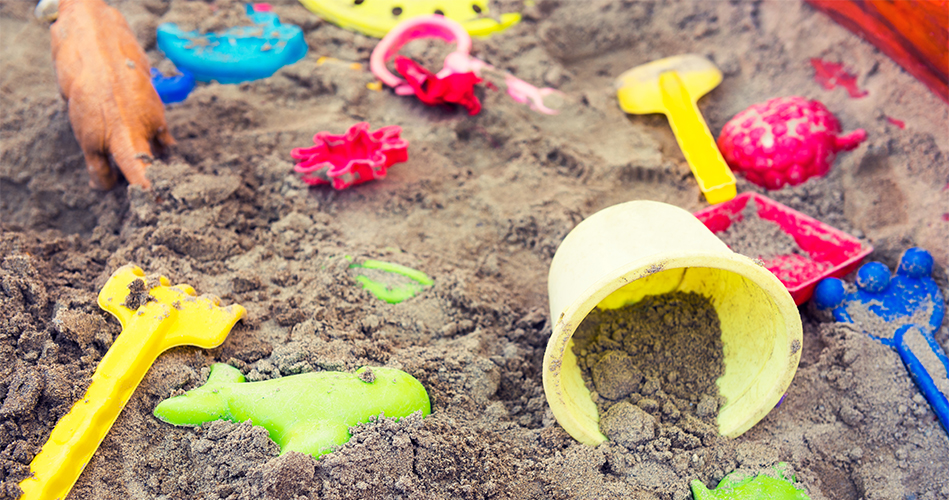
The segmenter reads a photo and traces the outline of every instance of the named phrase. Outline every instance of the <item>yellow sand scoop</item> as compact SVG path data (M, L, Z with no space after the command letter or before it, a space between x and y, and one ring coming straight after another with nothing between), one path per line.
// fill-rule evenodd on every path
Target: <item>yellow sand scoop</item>
M222 344L233 325L246 313L241 305L219 307L220 300L213 296L198 296L190 285L170 286L169 280L162 276L157 279L158 283L149 283L141 269L132 265L126 265L114 272L98 296L98 305L112 314L121 322L123 329L97 367L85 396L59 421L41 450L30 464L32 476L19 483L23 493L20 500L52 500L65 498L152 364L163 351L176 346L189 345L212 348Z
M696 105L697 100L717 86L722 80L722 74L712 62L700 55L687 54L662 59L638 66L623 73L616 82L620 106L626 113L637 114L664 113L668 118L677 140L701 190L709 203L715 204L730 200L736 196L736 179L723 158L709 130Z

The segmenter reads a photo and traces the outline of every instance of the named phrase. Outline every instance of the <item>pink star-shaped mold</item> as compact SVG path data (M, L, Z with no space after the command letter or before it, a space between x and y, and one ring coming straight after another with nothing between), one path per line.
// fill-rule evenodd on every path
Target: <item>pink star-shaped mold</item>
M331 184L333 188L340 190L375 179L383 179L391 166L408 160L407 148L409 143L400 137L401 126L386 126L370 133L368 123L361 122L354 125L342 136L323 131L314 135L314 147L304 148L296 148L291 151L291 156L300 162L295 165L294 170L303 175L301 179L309 185Z

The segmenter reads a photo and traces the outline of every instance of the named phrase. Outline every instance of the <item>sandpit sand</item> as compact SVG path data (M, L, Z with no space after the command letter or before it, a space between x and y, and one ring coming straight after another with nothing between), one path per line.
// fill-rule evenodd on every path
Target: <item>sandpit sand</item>
M168 123L179 145L150 168L151 192L121 185L105 194L92 190L54 78L47 27L32 19L32 1L0 0L0 400L0 498L17 498L17 483L56 422L84 392L92 372L119 330L118 322L95 305L96 293L115 269L130 262L247 308L248 314L217 349L176 348L159 357L68 497L75 500L175 499L485 499L684 499L690 477L712 485L732 470L758 471L785 460L812 499L949 499L949 439L893 352L850 326L834 323L803 305L804 343L800 367L782 405L737 439L713 439L687 454L688 439L652 444L660 453L646 457L613 442L593 448L573 441L556 423L544 397L540 371L549 330L546 280L549 263L561 239L580 221L603 207L634 199L660 200L693 211L706 207L664 116L626 116L618 107L612 80L627 68L686 51L710 56L726 79L698 103L715 135L733 114L774 96L799 95L823 101L847 130L866 128L869 138L854 151L841 154L829 175L767 196L865 240L877 249L871 257L895 266L901 251L916 244L934 252L937 280L945 294L949 233L949 106L873 47L803 3L791 0L719 2L539 1L524 9L525 21L503 33L474 41L475 55L530 82L562 89L561 115L542 116L492 90L482 91L484 110L476 116L365 87L375 78L348 63L366 63L376 40L326 24L292 0L272 1L282 20L303 27L310 50L306 58L265 80L239 85L202 84L185 102L167 108ZM316 370L353 370L362 365L398 367L416 376L430 392L434 414L424 419L384 420L357 428L349 444L319 460L293 453L281 457L263 429L220 421L197 429L171 427L150 414L158 401L201 384L213 362L230 362L254 381ZM309 146L316 131L339 133L364 119L374 127L401 125L411 160L391 168L388 178L344 191L307 187L292 171L291 148ZM434 286L401 304L386 304L356 286L345 256L394 262L421 270L436 280ZM155 48L155 26L170 19L216 29L209 3L183 0L111 1L125 15L156 66L168 67ZM826 90L813 80L812 57L844 63L869 95L853 100L844 89ZM936 339L949 349L949 333L944 325ZM345 61L316 65L322 55ZM739 191L762 190L739 180Z

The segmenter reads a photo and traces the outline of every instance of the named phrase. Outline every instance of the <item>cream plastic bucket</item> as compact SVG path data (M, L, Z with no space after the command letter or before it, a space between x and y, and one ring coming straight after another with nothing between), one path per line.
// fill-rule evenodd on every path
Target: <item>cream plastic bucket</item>
M558 422L569 434L582 443L596 445L608 439L599 430L597 408L583 382L571 339L578 325L597 306L615 308L640 301L645 296L678 291L699 293L710 299L720 317L725 367L724 373L716 382L726 400L717 417L719 434L733 438L744 433L776 406L795 374L800 358L802 327L799 313L787 289L774 275L745 256L734 253L693 215L675 206L653 201L630 201L601 210L580 223L563 240L552 261L547 282L553 330L544 355L543 380L546 397Z

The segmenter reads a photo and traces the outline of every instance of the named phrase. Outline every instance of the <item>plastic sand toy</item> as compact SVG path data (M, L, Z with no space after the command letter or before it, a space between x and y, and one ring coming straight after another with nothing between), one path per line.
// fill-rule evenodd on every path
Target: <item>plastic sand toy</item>
M355 31L373 37L382 38L400 22L417 16L437 14L461 24L471 36L485 36L504 30L520 21L521 15L517 13L504 13L495 18L489 11L489 0L299 0L305 7L319 16L343 28Z
M59 88L68 105L70 124L83 153L92 186L99 189L111 189L117 181L117 173L110 165L110 159L116 164L129 183L146 189L151 186L144 174L152 159L152 143L162 147L174 144L166 124L163 104L151 82L148 58L120 13L100 0L61 0L58 5L57 20L50 28L52 51ZM37 13L41 13L41 5L37 5Z
M551 88L540 89L521 80L506 72L498 70L485 62L470 56L471 42L470 36L459 23L439 15L427 15L407 19L391 30L374 49L370 58L370 68L373 74L386 85L393 87L397 95L410 95L414 93L426 104L461 103L472 115L480 111L480 104L473 94L474 85L480 82L483 76L496 76L502 78L508 95L519 103L528 104L532 110L546 114L559 113L544 104L544 97L560 92ZM433 74L415 62L396 54L409 41L425 38L439 38L450 43L456 43L456 49L446 57L444 68L437 73ZM396 58L396 68L406 79L401 78L391 73L386 66L386 61Z
M383 179L391 166L408 160L408 142L400 137L401 128L397 126L389 126L370 132L368 123L361 122L354 125L342 136L323 131L314 136L314 146L307 148L296 148L291 151L291 156L300 162L296 164L294 170L303 175L303 181L311 185L331 184L333 188L339 190L376 179Z
M353 373L331 372L314 372L257 382L247 383L239 370L226 364L214 364L211 370L207 383L182 395L167 399L158 404L154 411L156 417L173 425L194 426L216 420L239 422L249 421L267 429L271 438L280 448L282 454L294 451L318 457L347 442L350 438L349 428L367 422L373 417L381 415L390 418L401 418L420 411L424 417L431 413L430 399L423 385L409 374L392 368L364 367Z
M163 103L168 104L184 101L193 89L195 85L194 76L187 72L172 76L165 76L155 68L151 68L151 74L152 82Z
M787 464L781 463L774 467L777 478L765 474L748 476L735 472L726 475L713 490L709 490L702 482L696 479L690 483L694 500L811 500L804 491L795 488L794 483L796 479L793 475L786 478L784 470Z
M176 346L193 345L204 348L215 348L222 343L233 326L245 313L244 308L237 304L222 308L216 296L197 296L193 287L184 284L172 286L166 277L146 277L141 269L127 264L115 271L99 293L98 305L121 321L123 329L97 367L84 397L59 421L41 450L30 464L32 476L19 483L23 493L20 500L45 500L65 498L152 364L162 352Z
M864 328L877 324L873 333L865 332L876 340L896 350L902 359L915 383L926 398L945 429L949 432L949 359L934 337L944 320L946 304L938 286L932 278L933 259L929 252L919 248L910 248L902 255L896 273L891 276L888 268L880 262L869 262L857 271L856 290L849 290L840 279L828 279L821 282L814 293L814 302L820 309L833 309L834 318L839 322L853 323Z
M779 189L786 185L797 185L812 177L825 175L830 169L839 151L848 151L857 147L866 137L866 133L862 128L842 136L839 121L817 100L810 101L802 97L794 96L772 99L763 103L754 105L736 115L724 125L717 143L728 163L736 172L740 172L751 182L769 189Z
M563 239L551 262L547 280L552 330L543 357L544 394L559 425L579 442L595 446L607 440L599 425L601 415L585 383L574 349L574 332L594 308L615 309L640 302L646 296L692 291L712 301L720 321L725 371L714 383L727 402L719 409L716 419L718 435L733 437L741 435L767 415L783 397L792 380L800 360L803 334L800 314L785 286L771 273L746 256L734 253L689 211L664 203L637 199L600 210L582 221Z
M442 78L430 72L415 61L397 54L395 58L395 69L403 76L419 100L428 105L447 104L458 104L467 109L470 115L475 115L481 111L481 103L474 94L474 86L483 80L473 72L457 73L452 73Z
M759 194L753 193L744 193L731 201L696 212L695 216L700 220L714 233L721 233L729 229L731 225L742 221L750 203L755 216L778 225L779 229L792 238L802 252L776 256L764 261L765 267L772 272L784 283L797 305L805 303L811 296L818 281L830 277L841 277L853 271L862 259L871 253L873 248L860 242L855 237Z
M355 263L350 265L349 269L358 269L375 270L406 278L403 283L394 285L388 284L383 280L375 280L365 275L357 275L356 279L362 286L376 297L388 303L396 304L416 295L426 288L435 283L428 275L420 271L397 264L374 260L366 260L360 264Z
M718 85L722 80L722 74L714 64L705 57L694 54L686 54L657 60L626 71L616 80L617 93L620 106L624 112L634 114L664 113L667 117L680 147L702 192L709 203L714 204L730 200L736 196L736 179L723 158L696 104L699 99Z
M231 28L221 33L201 34L195 31L185 32L173 24L165 23L158 27L157 46L179 69L190 72L197 81L216 81L220 83L237 83L269 77L282 67L302 59L308 51L301 29L297 26L281 24L276 14L267 10L257 11L248 3L246 12L255 26Z

